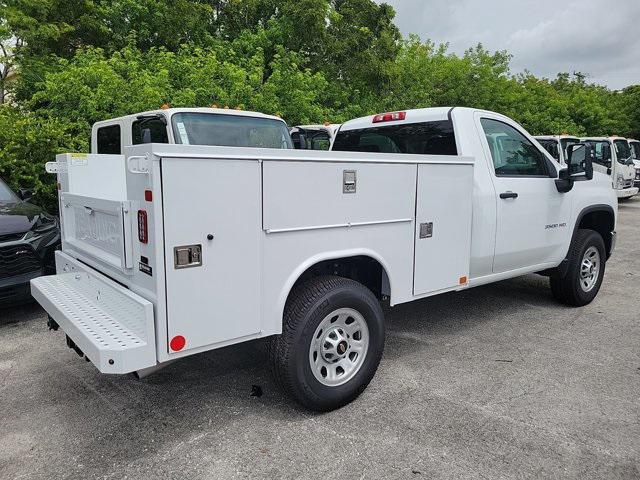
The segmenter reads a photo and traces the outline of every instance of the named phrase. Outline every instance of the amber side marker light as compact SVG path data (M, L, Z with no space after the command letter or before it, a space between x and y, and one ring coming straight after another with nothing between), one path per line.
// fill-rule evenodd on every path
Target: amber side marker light
M466 276L463 276L459 278L459 284L461 285L466 285L468 280Z

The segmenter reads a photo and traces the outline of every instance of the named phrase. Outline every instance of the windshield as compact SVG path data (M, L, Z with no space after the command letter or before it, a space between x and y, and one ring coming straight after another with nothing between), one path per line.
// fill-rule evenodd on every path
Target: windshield
M616 151L617 157L617 161L622 164L624 164L628 162L631 156L631 151L628 142L625 140L614 140L614 144Z
M594 162L606 166L611 166L607 163L611 161L611 154L610 150L611 148L609 141L587 140L583 142L594 147L594 153L595 155Z
M579 143L579 139L575 138L562 138L560 141L562 149L564 153L564 157L568 159L568 152L567 150L568 146Z
M294 148L286 124L282 121L266 118L260 118L247 116L190 112L175 114L172 118L172 122L175 139L178 144L248 147L286 149Z
M558 144L556 140L546 139L538 139L538 141L547 152L551 154L554 159L559 160Z
M640 160L640 142L630 142L630 144L632 151L633 158L637 160Z
M20 201L17 195L0 179L0 202L12 202L12 203Z
M456 155L457 151L453 127L450 121L438 121L380 127L374 127L357 130L341 131L336 136L332 150L341 151L394 153L415 154Z

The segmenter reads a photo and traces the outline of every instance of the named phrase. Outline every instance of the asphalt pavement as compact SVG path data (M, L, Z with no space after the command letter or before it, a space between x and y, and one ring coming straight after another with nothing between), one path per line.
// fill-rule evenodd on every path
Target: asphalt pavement
M64 478L197 479L263 478L356 479L381 478L416 479L503 478L640 479L640 197L619 205L618 248L608 264L602 291L592 305L574 310L554 302L545 278L533 275L387 309L389 326L385 355L377 374L367 391L353 404L329 414L313 414L296 406L277 390L269 374L263 342L230 347L179 361L141 381L129 376L104 376L66 347L63 332L48 332L44 311L35 304L0 310L0 479Z

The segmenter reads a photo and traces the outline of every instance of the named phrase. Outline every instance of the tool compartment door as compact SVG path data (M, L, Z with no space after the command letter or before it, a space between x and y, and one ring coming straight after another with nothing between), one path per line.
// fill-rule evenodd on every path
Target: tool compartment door
M424 164L418 166L415 243L414 296L433 293L463 285L468 281L470 262L473 180L473 164Z
M259 332L260 324L259 307L260 297L261 174L259 161L170 158L163 158L162 163L162 197L164 218L168 352L175 353L170 341L176 337L183 337L186 342L181 352L222 343L231 343ZM196 266L177 266L175 262L182 262L190 256L184 253L187 247L201 248L201 265L197 265L198 257L193 259ZM208 235L213 235L213 240L208 240Z

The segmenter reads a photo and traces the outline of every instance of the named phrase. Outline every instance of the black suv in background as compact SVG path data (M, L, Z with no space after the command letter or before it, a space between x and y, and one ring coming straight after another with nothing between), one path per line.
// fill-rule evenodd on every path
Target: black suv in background
M28 202L30 195L28 191L21 191L19 196L11 190L4 182L0 179L0 305L23 301L30 298L30 279L49 273L55 273L54 252L60 245L60 233L58 219L48 214L40 207Z

